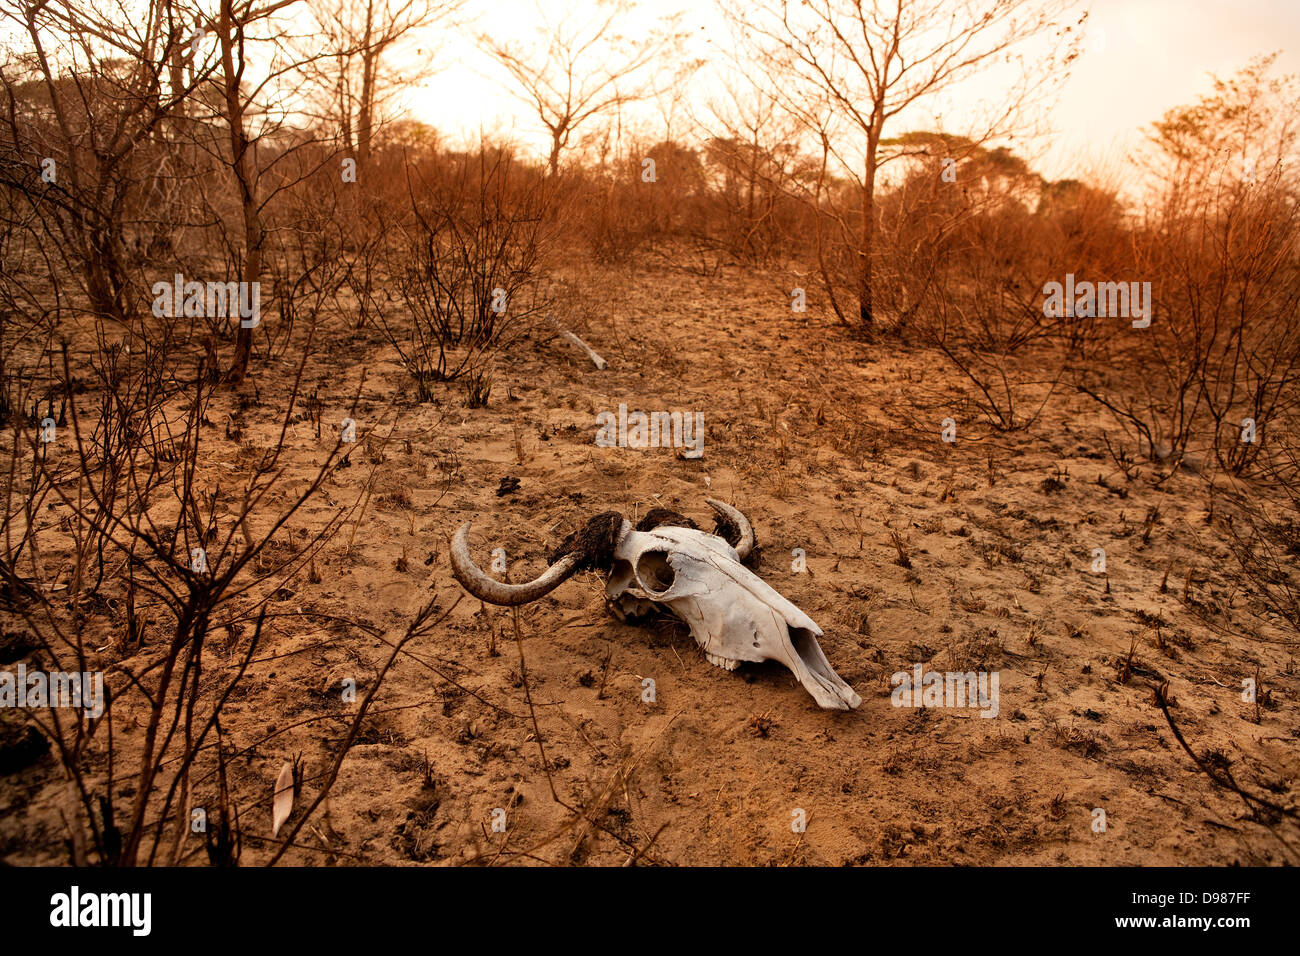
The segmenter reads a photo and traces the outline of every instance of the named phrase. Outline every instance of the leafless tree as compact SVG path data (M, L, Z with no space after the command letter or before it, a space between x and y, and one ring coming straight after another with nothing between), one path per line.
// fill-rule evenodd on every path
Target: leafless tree
M795 181L813 172L806 158L799 156L797 129L789 115L780 109L773 94L758 84L747 85L739 74L726 87L724 94L708 102L709 116L699 125L708 132L705 150L709 164L721 174L715 190L721 210L721 227L727 234L726 243L733 255L745 262L763 262L786 239L777 226L778 212L782 199L800 191Z
M318 32L306 41L313 50L320 50L323 35L327 57L313 61L312 77L330 104L323 118L336 126L344 147L363 167L369 164L374 134L393 96L404 86L409 86L434 71L431 28L452 25L465 6L465 0L312 0L310 6ZM406 56L400 72L391 71L386 61L418 40L412 56Z
M677 30L678 16L665 18L657 29L640 38L630 38L619 33L619 21L635 8L629 0L611 0L599 3L594 15L580 16L571 9L558 19L538 5L543 22L537 42L527 47L506 43L487 35L480 36L481 47L503 66L515 85L514 92L531 107L551 137L547 168L552 176L558 172L562 151L569 147L576 129L588 121L651 94L650 68L657 60L671 56L682 37Z
M1020 77L974 142L982 142L1008 127L1034 93L1062 77L1058 67L1070 61L1077 29L1056 19L1070 6L1069 0L897 0L872 4L859 0L744 0L722 0L724 9L756 62L764 67L781 102L857 181L860 197L857 266L858 319L865 326L874 322L871 257L875 243L877 171L896 152L881 148L886 124L895 125L899 116L977 73L1009 61L1024 41L1054 31L1059 41L1049 56L1020 71Z
M166 121L194 91L194 78L165 86L166 68L183 46L187 27L172 4L161 0L139 8L142 23L119 25L116 17L74 0L27 4L6 0L0 7L0 21L14 28L27 50L0 66L0 183L10 197L5 208L24 234L37 237L35 252L48 261L57 260L78 283L95 314L127 325L136 313L128 247L141 216L139 199L151 174L150 150Z
M1273 75L1274 57L1262 57L1227 79L1215 78L1213 91L1193 104L1169 111L1150 131L1151 149L1146 162L1157 188L1131 243L1137 272L1151 281L1153 314L1150 328L1113 354L1080 370L1078 387L1108 411L1120 425L1137 433L1150 456L1175 466L1198 445L1212 424L1212 452L1220 468L1231 474L1269 474L1278 440L1291 433L1300 402L1300 332L1294 319L1300 302L1300 267L1297 260L1300 213L1294 172L1300 137L1297 121L1300 87L1295 78ZM1140 389L1130 389L1122 379L1106 380L1128 364L1128 379L1140 382Z
M199 90L198 102L208 110L211 124L193 124L194 140L228 170L238 206L241 237L226 244L236 260L241 281L250 285L262 281L268 231L267 207L278 193L291 188L310 172L300 168L294 175L280 175L276 167L289 168L288 159L316 142L315 133L298 134L291 128L302 107L304 94L296 88L296 79L328 55L321 50L304 54L293 32L292 19L300 0L219 0L216 18L197 20L202 28L193 42L193 56L199 64L212 60L212 82ZM240 319L233 357L225 373L226 379L237 384L247 373L256 323ZM212 132L223 128L227 141L223 149ZM250 52L255 45L259 52L255 64Z

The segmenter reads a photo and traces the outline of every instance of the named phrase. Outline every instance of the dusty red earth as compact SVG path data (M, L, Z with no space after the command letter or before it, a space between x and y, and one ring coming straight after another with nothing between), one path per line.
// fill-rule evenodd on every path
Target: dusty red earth
M323 401L322 436L302 417L289 428L286 456L293 491L326 459L358 388L357 447L277 541L291 552L341 509L362 502L307 570L278 592L265 645L222 725L239 750L273 733L230 767L250 864L270 856L271 787L283 763L302 753L307 776L300 809L340 743L343 721L308 719L349 712L338 688L349 677L368 688L389 651L371 632L296 612L322 612L399 632L424 598L450 613L394 662L328 800L285 859L300 864L1057 864L1275 864L1296 860L1294 825L1262 818L1206 776L1176 742L1151 688L1167 679L1175 721L1196 753L1228 764L1241 787L1291 805L1300 764L1293 635L1241 587L1201 475L1183 472L1161 485L1119 474L1101 439L1107 424L1090 400L1059 390L1031 430L1001 436L984 428L961 379L937 354L887 338L865 342L815 313L791 313L787 276L574 267L569 324L610 362L602 372L563 339L532 338L497 356L489 406L470 410L463 387L448 385L438 404L418 404L391 347L340 316L325 322L304 384ZM732 502L752 519L762 552L753 569L820 624L827 658L863 699L856 712L823 711L780 664L711 667L682 623L622 624L606 613L599 576L585 572L517 615L467 597L449 573L448 539L468 519L479 565L504 547L514 581L539 573L550 550L594 513L669 507L703 521L706 495ZM207 481L232 483L277 439L295 364L290 355L215 401L205 435ZM0 783L4 856L14 862L64 862L61 771L50 759ZM704 455L595 446L597 414L628 408L705 413ZM998 711L892 706L890 676L922 664L926 671L990 671L999 674ZM1243 702L1241 681L1258 670L1269 705ZM1107 574L1093 573L1093 548L1106 550ZM941 420L954 419L957 441L941 441ZM504 477L518 478L518 490L498 496Z

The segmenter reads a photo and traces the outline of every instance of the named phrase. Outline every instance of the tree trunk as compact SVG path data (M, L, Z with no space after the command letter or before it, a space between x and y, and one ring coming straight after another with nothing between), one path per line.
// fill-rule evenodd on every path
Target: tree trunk
M241 280L251 288L253 283L260 282L262 232L254 189L241 200L245 225L245 257ZM241 311L237 332L235 353L228 379L237 384L245 378L251 353L252 327L246 326Z
M760 146L756 136L753 144L747 144L749 157L748 172L746 188L746 201L745 218L746 226L745 249L751 263L757 261L757 249L753 238L757 227L755 216L755 200L757 169L757 156Z
M239 30L239 37L242 45L242 25L235 25L231 8L233 0L222 0L220 10L220 41L226 110L231 139L232 169L238 187L245 235L245 252L240 281L250 284L260 281L262 233L258 201L257 172L251 160L249 139L243 123L244 107L241 100L242 50L240 71L236 72L234 62L235 31ZM252 328L244 326L243 315L239 314L234 358L226 379L236 385L245 378L251 353Z
M878 125L869 132L864 174L861 209L862 222L861 247L859 253L858 286L859 300L859 320L864 327L871 327L874 321L871 261L875 235L875 215L874 188L876 169L876 155L879 138Z
M824 131L820 135L822 152L814 194L814 220L817 258L820 273L830 304L841 324L848 326L849 323L836 295L835 285L826 261L822 227L822 196L824 191L829 151L829 141Z
M374 103L376 95L376 82L378 51L365 50L362 55L362 84L356 133L358 165L363 168L368 167L371 152L374 117Z
M345 154L355 158L357 154L354 134L353 117L353 100L346 81L345 72L351 67L343 58L339 56L339 77L336 88L336 99L338 114L340 121L341 135Z
M358 167L366 168L370 157L375 93L375 77L379 52L372 47L375 7L373 0L367 0L365 26L361 47L362 69L362 78L356 134Z
M558 172L558 165L562 146L561 144L562 132L557 129L552 131L552 144L548 160L549 175L554 178Z
M185 85L185 72L184 65L186 49L184 40L175 40L168 56L168 63L170 94L174 100ZM187 111L188 98L176 104L174 112L176 117L171 125L178 132L183 124L183 118ZM179 24L181 18L173 2L169 1L166 7L168 18L172 23ZM196 30L200 27L196 21Z

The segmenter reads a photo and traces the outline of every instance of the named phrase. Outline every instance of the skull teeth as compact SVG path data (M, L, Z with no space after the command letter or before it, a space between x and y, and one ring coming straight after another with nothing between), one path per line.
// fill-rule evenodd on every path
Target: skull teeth
M733 671L738 667L741 662L737 660L732 660L707 652L705 654L707 662L729 671Z

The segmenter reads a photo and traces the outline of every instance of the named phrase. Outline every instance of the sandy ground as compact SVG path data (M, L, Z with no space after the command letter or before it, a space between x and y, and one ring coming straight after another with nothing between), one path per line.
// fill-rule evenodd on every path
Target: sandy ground
M393 665L326 808L285 859L298 863L855 864L1273 864L1297 860L1295 826L1262 821L1193 766L1153 702L1152 681L1168 679L1178 725L1197 752L1227 760L1240 785L1292 805L1300 757L1293 640L1232 578L1233 563L1197 475L1179 475L1160 488L1118 474L1102 443L1103 421L1086 399L1060 392L1031 432L999 437L982 428L956 374L931 352L856 340L810 312L792 315L782 276L698 275L662 268L581 274L587 305L569 320L610 365L601 373L564 340L528 344L497 357L489 407L469 410L462 386L449 386L440 405L420 404L381 337L330 322L305 384L323 400L321 439L309 420L290 426L288 463L299 485L326 457L358 386L358 446L282 537L290 552L341 508L371 494L354 534L350 520L315 563L319 583L302 574L279 593L267 642L222 727L240 749L274 733L230 768L249 835L270 837L272 784L282 763L301 753L310 779L339 745L341 721L307 719L350 711L337 690L348 677L368 688L387 650L366 631L295 614L298 608L395 628L425 596L454 611ZM751 517L762 552L753 569L821 625L826 656L864 701L853 713L823 711L780 664L711 667L682 623L622 624L605 613L598 576L584 573L517 615L539 740L525 695L513 616L464 595L449 573L448 538L471 518L474 555L483 567L504 547L514 581L541 571L548 551L595 512L673 508L704 522L706 495L731 501ZM0 850L9 861L64 861L58 765L49 759L0 780ZM275 444L292 368L261 370L256 401L220 396L205 434L210 480L234 482L250 455ZM704 456L594 446L597 413L628 408L705 413ZM926 671L997 671L998 710L892 707L890 676L922 664ZM1258 670L1272 697L1258 716L1240 686ZM248 840L243 863L266 859L266 840ZM1092 572L1093 548L1106 549L1107 574ZM944 417L956 421L957 442L939 440ZM517 491L497 495L505 477L518 478Z

